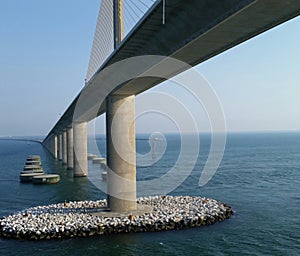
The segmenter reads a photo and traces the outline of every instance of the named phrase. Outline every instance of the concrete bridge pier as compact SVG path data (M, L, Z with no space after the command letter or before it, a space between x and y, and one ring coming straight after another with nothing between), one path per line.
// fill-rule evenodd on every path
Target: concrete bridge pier
M67 163L67 131L65 130L63 130L62 135L62 162L65 166Z
M106 103L106 122L107 144L107 155L108 175L107 180L108 206L111 211L118 212L132 211L137 209L136 198L136 159L135 124L135 95L114 95L108 97Z
M53 134L52 141L52 147L51 151L54 158L57 159L57 135Z
M72 170L74 167L74 161L73 152L74 148L73 137L73 128L71 127L70 126L67 130L67 169Z
M62 161L63 156L62 153L63 149L62 148L62 135L61 131L58 135L58 160L61 161Z
M74 176L77 177L86 177L88 174L88 170L87 149L87 122L77 122L79 123L74 123L73 130L74 156L73 154L74 160Z

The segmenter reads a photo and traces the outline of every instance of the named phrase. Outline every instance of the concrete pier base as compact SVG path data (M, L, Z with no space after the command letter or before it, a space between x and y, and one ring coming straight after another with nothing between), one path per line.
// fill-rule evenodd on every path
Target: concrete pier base
M52 154L55 159L57 159L58 155L57 154L57 145L58 147L57 143L58 145L57 140L57 135L54 135L52 141L53 139L52 146Z
M68 128L67 131L67 168L70 170L74 169L74 160L73 153L74 148L73 139L73 128Z
M74 176L77 177L84 177L88 175L88 170L87 149L87 122L83 122L79 123L75 123L73 127L73 131L74 151Z
M142 232L157 232L191 228L210 225L228 219L234 213L230 206L212 199L198 197L178 196L174 197L168 196L160 196L137 199L138 210L119 213L117 212L108 212L106 206L106 200L89 201L79 202L67 202L54 205L32 207L24 211L25 214L16 214L1 218L0 235L1 238L9 239L30 240L69 239L73 237L89 237L97 235L105 235L106 237L111 234ZM53 232L53 226L61 226L62 218L68 219L68 229L61 230L58 232ZM59 211L60 217L56 216ZM39 231L42 226L43 232ZM151 212L152 217L148 217Z
M65 129L62 133L62 162L65 166L67 163L67 132Z
M122 212L133 211L137 209L136 198L136 155L135 132L135 96L116 95L107 97L106 107L107 143L107 157L108 173L107 178L108 206L112 212Z

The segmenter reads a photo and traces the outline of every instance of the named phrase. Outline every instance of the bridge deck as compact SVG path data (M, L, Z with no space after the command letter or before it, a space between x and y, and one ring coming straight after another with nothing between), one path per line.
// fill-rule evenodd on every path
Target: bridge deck
M144 55L160 55L173 57L194 66L231 48L267 30L299 15L300 13L300 0L225 0L221 1L217 0L173 0L167 1L166 14L166 24L162 25L162 1L158 1L121 44L92 78L87 84L86 89L91 88L101 88L103 85L99 75L102 70L112 64L125 59L132 57ZM132 81L119 87L115 93L122 94L138 94L162 82L162 78L145 78ZM72 123L74 110L79 96L79 94L49 134L60 131ZM98 112L98 116L105 112L105 104L102 104ZM184 71L179 69L165 76L172 76Z

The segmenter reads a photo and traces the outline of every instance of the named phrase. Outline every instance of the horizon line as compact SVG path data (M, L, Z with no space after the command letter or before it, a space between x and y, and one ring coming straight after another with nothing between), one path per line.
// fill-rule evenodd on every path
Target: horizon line
M236 134L257 133L255 134L262 133L260 134L267 133L299 133L300 131L300 130L246 130L240 130L242 131L236 130L231 130L223 132L217 131L218 132L204 131L200 131L198 134L224 134L222 133L231 134ZM192 132L181 132L183 133L177 132L140 132L135 134L137 135L135 136L142 135L149 135L157 133L168 135L177 135L182 134L187 135L192 134L196 134L198 133ZM46 137L46 135L0 135L0 139L19 138L23 138L42 137ZM106 133L98 133L94 135L97 136L106 136ZM88 134L88 138L89 137L93 136Z

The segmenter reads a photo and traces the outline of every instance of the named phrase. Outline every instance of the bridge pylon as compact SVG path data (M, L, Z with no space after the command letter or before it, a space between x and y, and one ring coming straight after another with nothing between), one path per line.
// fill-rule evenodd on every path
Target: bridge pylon
M136 149L135 118L135 95L117 95L111 94L106 100L106 107L107 111L106 118L107 154L108 175L107 180L107 200L110 211L119 212L133 211L137 209L136 196ZM114 46L115 50L124 38L123 1L124 0L114 0Z

